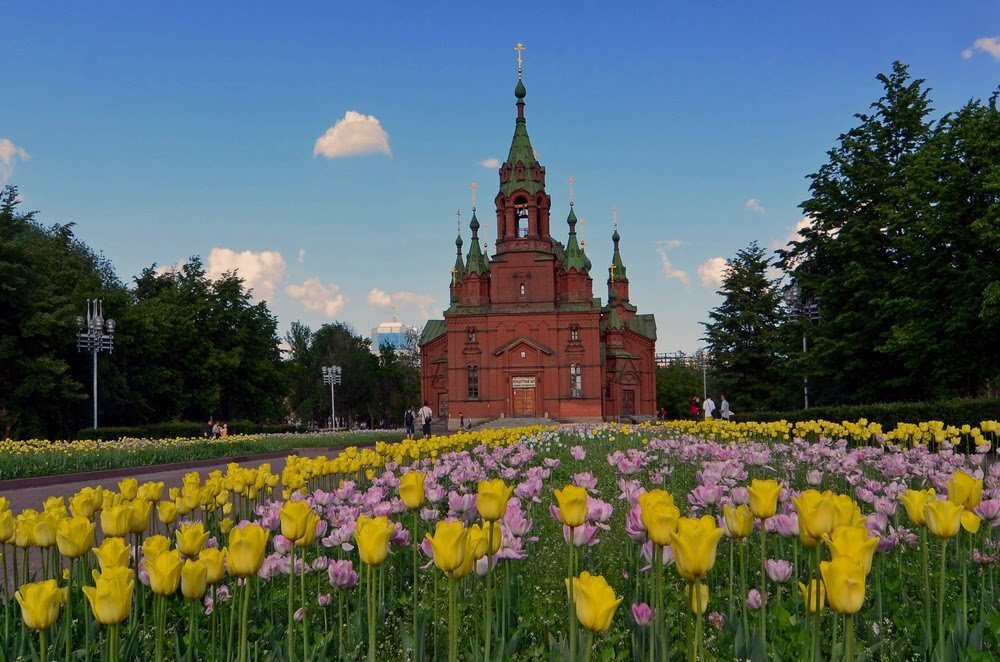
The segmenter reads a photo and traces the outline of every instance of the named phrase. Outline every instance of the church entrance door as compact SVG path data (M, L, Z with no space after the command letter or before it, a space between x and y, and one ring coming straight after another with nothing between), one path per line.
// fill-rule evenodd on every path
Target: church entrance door
M635 391L632 389L623 389L622 410L623 415L631 416L635 414Z
M516 418L529 418L535 416L535 377L513 377L513 416Z

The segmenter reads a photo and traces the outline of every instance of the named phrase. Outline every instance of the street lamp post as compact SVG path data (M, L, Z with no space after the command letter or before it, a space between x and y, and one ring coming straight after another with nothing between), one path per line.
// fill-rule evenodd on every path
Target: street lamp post
M793 284L786 293L786 301L795 314L807 322L820 322L819 298L803 299L801 290L797 284ZM804 409L809 409L808 376L804 370L803 382ZM804 357L808 350L806 327L803 325L802 349Z
M342 370L340 366L332 365L332 366L322 366L323 383L330 385L331 395L331 423L334 430L337 428L335 413L335 386L341 383Z
M697 350L696 355L699 357L702 369L703 377L703 403L707 398L707 355L706 353L707 347L703 347Z
M76 337L78 351L88 351L92 353L93 427L96 431L98 425L97 402L97 359L98 353L103 351L112 352L115 327L115 321L111 319L104 320L102 300L94 299L87 302L87 317L77 316L78 331Z

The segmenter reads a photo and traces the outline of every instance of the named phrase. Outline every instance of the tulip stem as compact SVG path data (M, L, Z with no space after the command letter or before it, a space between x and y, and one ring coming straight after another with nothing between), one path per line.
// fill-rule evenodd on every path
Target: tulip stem
M165 597L160 594L156 594L154 598L154 617L155 639L155 661L162 662L163 658L163 636L165 611L164 606Z
M941 542L941 550L939 576L937 610L938 642L938 647L940 659L944 661L944 648L945 644L944 627L944 618L943 614L944 604L946 561L946 555L948 538L942 537Z
M303 570L300 576L300 593L302 609L303 650L303 660L309 659L309 624L306 609L306 574L308 570L306 563L306 551L305 546L301 546L302 556Z
M189 625L188 630L189 634L188 651L188 658L189 662L194 662L194 651L197 633L196 622L198 600L191 600L189 608Z
M120 630L120 624L115 624L110 626L109 636L110 642L110 647L109 662L119 662L119 652L120 640L119 636Z
M585 662L590 662L593 645L593 631L588 630L587 635L586 647L585 658Z
M768 598L766 586L767 586L766 561L766 542L765 521L762 519L760 528L761 554L761 594L760 621L761 644L766 656L767 648L767 614L766 616Z
M924 592L924 616L925 644L929 649L933 636L931 628L931 595L930 591L928 535L926 525L920 527L921 539L920 543L921 551L922 572Z
M40 630L39 633L40 658L41 662L47 662L47 630Z
M740 603L742 615L741 627L743 635L743 643L745 650L749 650L748 631L748 617L746 600L747 596L746 579L746 539L739 539L740 591Z
M457 631L458 627L456 590L457 586L457 580L449 576L448 593L449 602L448 607L448 620L449 624L448 635L448 658L449 662L456 662L458 658L457 651Z
M294 585L296 559L294 551L294 542L293 546L289 553L289 575L287 605L287 617L286 636L287 658L290 662L294 662L294 607L293 603L295 590L295 583Z
M968 584L967 577L968 573L967 566L967 558L961 539L967 535L965 534L960 527L957 540L960 560L961 560L961 572L962 608L962 620L967 623L968 615ZM971 534L969 537L971 542Z
M845 629L844 658L845 662L853 662L855 658L855 654L854 650L855 646L855 631L854 614L849 614L845 616Z
M368 647L368 662L375 662L375 649L376 643L375 638L376 630L375 626L376 610L376 601L375 570L373 565L367 565L367 585Z
M248 639L248 618L251 576L245 577L241 608L240 627L240 639L239 662L246 662L248 654L247 637Z
M484 610L484 661L489 662L491 659L490 653L491 647L492 612L493 606L493 574L490 567L494 533L494 523L490 521L485 522L489 528L488 535L488 541L486 560L487 558L487 575L486 580L487 586Z
M574 569L574 553L575 549L573 544L575 527L569 527L570 533L569 537L568 556L568 582L569 604L568 615L569 613L569 635L570 659L575 661L577 648L577 635L574 592L573 577L575 576Z
M412 613L413 643L414 649L413 659L416 660L418 656L417 646L418 636L418 565L417 558L419 541L418 538L418 509L412 510L412 529L411 533L412 551L412 583L411 587L413 604Z
M70 662L71 658L71 625L73 616L72 611L72 596L74 579L73 572L75 559L70 558L69 562L70 576L68 586L66 590L65 630L65 656L66 662Z

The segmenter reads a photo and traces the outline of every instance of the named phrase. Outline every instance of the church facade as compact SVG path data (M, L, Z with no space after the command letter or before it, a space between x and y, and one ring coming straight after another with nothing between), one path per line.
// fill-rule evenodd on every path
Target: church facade
M499 169L499 189L495 198L497 238L492 258L481 248L480 225L473 206L469 251L464 255L461 233L456 240L456 257L450 280L450 305L441 319L428 321L420 337L423 400L429 403L436 416L447 417L451 430L458 427L460 415L478 422L501 417L541 418L586 422L655 416L655 320L651 314L640 314L630 300L628 274L620 252L620 236L616 226L612 236L613 256L607 271L607 305L593 294L592 264L576 234L577 217L570 201L566 245L551 237L550 198L546 191L546 169L537 160L528 135L524 110L526 91L520 76L515 91L517 114L512 143L506 160Z

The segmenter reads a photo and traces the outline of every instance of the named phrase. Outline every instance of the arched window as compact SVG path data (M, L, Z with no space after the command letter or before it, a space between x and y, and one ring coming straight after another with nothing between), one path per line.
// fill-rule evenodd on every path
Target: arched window
M576 363L570 365L570 393L571 397L582 397L582 368L580 364Z
M522 238L528 236L528 212L527 208L522 206L517 208L517 236Z
M526 294L526 287L524 283L519 284L519 296L524 297Z
M479 399L479 380L478 376L479 372L479 368L475 365L467 366L467 377L468 399Z
M475 327L469 327L467 331L467 343L477 343L477 332Z
M574 341L579 341L579 327L575 325L570 327L570 340L576 342Z

